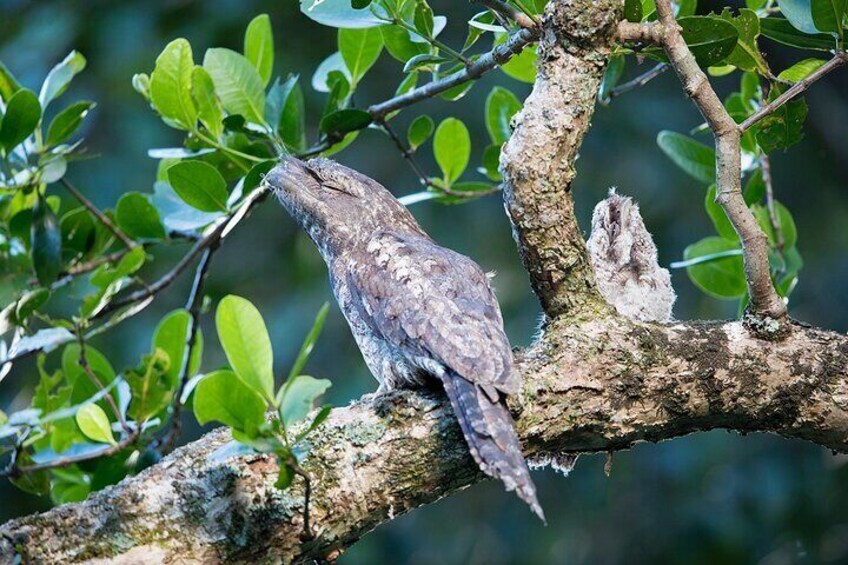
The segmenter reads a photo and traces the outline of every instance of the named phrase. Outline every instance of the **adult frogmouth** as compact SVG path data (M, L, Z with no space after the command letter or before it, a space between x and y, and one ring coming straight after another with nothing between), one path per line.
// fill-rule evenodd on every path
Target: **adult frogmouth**
M469 258L437 245L419 226L411 214L379 183L355 171L326 159L300 160L286 156L264 180L303 229L310 235L328 266L332 289L366 362L382 389L422 386L429 378L441 381L475 461L483 472L502 481L507 490L515 490L540 518L544 519L504 397L518 392L521 383L496 299L483 270Z

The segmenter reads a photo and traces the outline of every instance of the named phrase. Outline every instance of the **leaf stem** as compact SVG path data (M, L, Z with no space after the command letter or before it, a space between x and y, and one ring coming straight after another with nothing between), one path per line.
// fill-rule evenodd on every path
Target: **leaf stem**
M61 178L60 182L65 188L69 192L93 215L114 235L129 249L135 248L139 245L129 237L88 199L69 181L65 178Z

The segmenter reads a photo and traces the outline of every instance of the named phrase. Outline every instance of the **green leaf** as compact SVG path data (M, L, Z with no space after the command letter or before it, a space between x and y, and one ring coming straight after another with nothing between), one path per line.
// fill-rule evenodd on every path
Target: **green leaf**
M466 168L470 157L471 145L469 132L463 122L455 118L447 118L440 123L436 131L433 144L435 158L443 174L446 184L451 185L462 175Z
M490 180L496 182L500 182L502 179L499 169L499 162L501 150L501 145L490 145L485 148L483 153L481 165L478 169L478 171L485 175Z
M351 88L355 89L357 84L378 59L383 47L383 40L381 31L377 28L366 28L362 29L339 29L338 34L338 44L340 52L351 77Z
M505 64L500 67L503 72L508 76L519 81L531 84L535 82L537 63L536 45L531 45L525 47L521 52L515 55ZM496 34L495 45L503 43L507 38L507 34Z
M424 143L432 135L435 128L434 120L426 115L421 115L414 119L409 127L407 135L408 142L411 150L414 151Z
M43 110L48 104L62 94L67 88L73 77L84 69L86 65L86 60L84 56L76 51L71 51L62 62L54 66L48 74L42 86L38 99Z
M93 441L113 445L118 445L113 435L109 419L103 409L96 404L87 404L78 411L75 417L77 424L84 435Z
M765 184L762 175L762 170L758 167L752 174L744 187L743 194L746 205L750 206L750 205L761 201L765 195Z
M192 76L194 65L191 46L188 41L182 38L178 38L167 45L157 59L154 71L151 75L149 88L151 102L163 118L166 124L177 129L192 130L196 127L197 111L191 96Z
M75 466L66 468L57 468L52 470L52 477L50 487L50 496L54 504L58 505L75 502L80 502L84 500L91 491L91 487L88 475L80 470Z
M117 203L115 213L117 222L123 231L129 236L135 239L164 239L166 235L158 210L152 205L147 197L137 192L124 193Z
M733 299L738 298L746 294L747 290L741 254L737 255L719 257L692 265L687 268L687 273L694 284L708 294L718 298ZM728 252L740 249L738 243L721 237L707 237L687 247L684 251L684 259L690 260L723 252Z
M788 209L778 201L773 201L775 214L783 239L783 248L788 249L794 247L797 242L797 228L794 219ZM767 207L763 205L753 205L752 210L760 226L766 234L772 246L776 246L779 242Z
M315 400L325 392L332 384L328 379L318 379L305 375L299 375L285 385L279 411L281 418L287 429L307 416L314 407Z
M190 331L191 315L184 309L178 309L171 312L161 320L154 331L153 350L161 349L166 353L170 361L167 374L172 383L177 384L183 367L188 346L188 340ZM203 350L203 335L201 330L198 326L189 367L188 376L193 375L199 369Z
M354 109L342 109L334 112L321 118L319 129L329 137L333 139L340 139L347 133L365 128L373 121L369 113L362 110Z
M182 161L168 168L167 173L170 184L183 201L197 209L206 212L225 211L227 207L228 192L226 182L216 168L202 161Z
M841 39L844 34L843 29L843 25L846 13L848 10L848 0L811 0L810 4L813 22L818 31L832 33Z
M495 86L486 99L485 107L486 127L493 143L497 145L504 143L508 140L512 133L512 129L510 125L510 121L515 114L521 109L522 105L516 96L510 91L504 88Z
M791 24L796 29L807 34L815 34L819 31L816 27L813 21L812 7L811 0L779 0L778 2L781 12Z
M204 58L203 66L212 78L217 93L225 109L231 114L237 114L242 116L248 121L260 125L264 123L264 112L265 102L264 83L258 72L245 57L234 51L223 48L213 48L207 50Z
M276 482L275 483L275 487L280 490L285 490L290 487L294 479L295 474L293 469L288 463L281 463L279 467L279 474Z
M738 236L735 231L723 208L716 202L716 187L713 183L708 189L706 194L704 203L707 213L712 221L718 235L732 241L738 241Z
M191 92L192 98L197 110L198 118L215 139L219 139L223 131L224 112L215 92L214 84L211 77L203 67L195 66L192 72Z
M270 90L266 102L266 119L272 126L276 128L286 146L293 151L302 151L306 146L305 106L303 93L299 83L299 75L290 75L284 84L278 79Z
M306 363L323 328L329 309L329 304L325 303L321 308L316 316L312 327L303 342L294 363L293 364L288 377L287 382L299 375Z
M0 122L0 145L8 153L32 134L39 122L42 110L37 97L33 92L27 89L19 89L10 99Z
M625 65L625 58L621 54L610 58L609 62L603 76L597 97L599 102L606 105L610 100L610 93L618 82L623 72Z
M801 61L793 65L779 74L778 79L794 83L802 80L817 70L827 62L821 59L810 58Z
M403 73L409 73L415 71L435 71L438 65L446 61L441 55L428 53L423 53L425 54L416 55L410 58L403 67Z
M312 20L327 26L339 28L364 28L377 26L388 23L373 14L369 8L359 9L352 7L350 0L300 0L301 11Z
M179 382L171 377L169 373L173 362L166 351L156 348L151 355L145 355L140 365L125 372L125 378L130 388L131 394L131 400L127 414L138 423L144 422L158 414L170 404Z
M400 62L405 63L414 57L425 54L429 52L429 46L424 43L420 43L412 41L409 32L404 28L398 25L390 25L377 28L381 31L383 42L389 54ZM414 4L408 2L406 5L414 9Z
M783 105L759 122L756 127L756 140L766 154L778 149L785 149L801 141L803 137L803 125L808 112L806 101L802 98L798 98ZM768 102L774 101L785 89L775 83L770 90Z
M766 76L770 75L769 68L758 47L757 39L760 33L759 18L755 12L749 9L740 9L738 16L733 17L729 9L725 8L720 17L735 26L738 34L738 42L726 59L727 63L745 71L756 71Z
M255 436L258 429L264 422L266 403L259 394L245 384L236 374L229 370L218 370L207 375L196 385L193 398L193 411L198 422L202 425L215 421L222 423L251 437Z
M246 385L270 402L274 401L273 353L270 338L261 315L254 305L245 299L234 295L228 295L220 301L216 314L216 325L219 337L231 367Z
M715 179L715 150L679 133L664 130L657 136L657 143L664 153L683 170L696 179L706 183L712 183Z
M641 22L643 14L643 9L641 0L625 0L624 7L624 16L627 21L636 23Z
M5 65L0 60L0 100L7 104L14 93L21 89L21 85Z
M69 106L60 112L51 122L48 129L47 140L47 146L55 146L65 141L73 135L78 129L90 110L96 106L95 102L83 101L79 101Z
M50 291L45 288L38 288L24 294L17 302L15 307L14 314L15 319L19 322L23 322L33 313L47 303L51 295Z
M33 209L31 229L31 249L33 264L39 284L47 286L54 281L62 270L62 261L61 250L62 238L59 223L55 214L43 199L39 196Z
M775 41L791 46L801 48L814 50L829 51L835 47L835 43L834 38L828 35L815 33L809 34L799 31L787 20L783 18L770 17L765 19L760 20L761 31L763 35Z
M471 181L467 182L459 182L452 185L452 194L442 193L437 196L436 200L443 204L461 204L469 201L491 192L493 186L489 183L477 181ZM431 189L432 190L439 193L439 187Z
M244 54L257 71L262 81L263 86L267 86L272 76L274 57L274 45L272 28L269 16L261 13L250 22L246 30L244 41Z
M736 48L739 35L736 28L733 24L715 16L691 16L680 18L678 22L682 29L681 34L701 67L713 66L723 62Z
M332 407L328 405L324 405L319 411L313 419L308 428L300 432L296 437L296 441L300 441L322 424L327 418L332 411Z

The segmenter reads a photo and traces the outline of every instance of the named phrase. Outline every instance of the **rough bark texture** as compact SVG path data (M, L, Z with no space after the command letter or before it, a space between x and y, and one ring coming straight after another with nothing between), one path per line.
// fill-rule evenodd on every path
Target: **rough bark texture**
M539 66L533 91L525 101L523 109L513 120L514 132L502 150L501 167L504 178L504 199L522 257L534 289L547 315L554 317L585 306L587 302L599 302L584 240L574 217L571 184L576 174L574 165L578 150L592 117L597 92L609 54L618 19L619 3L612 0L566 0L550 3L545 18L544 32L538 48Z
M11 522L0 529L0 564L14 563L16 554L33 563L67 563L109 560L119 563L303 562L333 556L373 528L405 512L481 480L446 401L430 392L399 392L369 397L335 410L316 437L305 467L314 478L313 523L317 539L301 542L303 493L300 483L283 493L274 488L277 465L271 457L210 458L229 438L219 430L178 451L154 467L83 502ZM740 323L695 323L669 326L631 323L615 315L602 318L552 324L538 343L517 356L526 384L512 407L526 455L540 459L570 453L624 449L640 441L657 441L712 428L771 432L815 442L838 451L848 451L848 338L834 333L795 327L787 340L766 346L748 334Z

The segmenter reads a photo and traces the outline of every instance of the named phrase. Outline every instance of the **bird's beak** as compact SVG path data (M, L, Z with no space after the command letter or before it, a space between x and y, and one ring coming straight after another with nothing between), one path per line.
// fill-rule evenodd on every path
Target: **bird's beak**
M317 180L308 168L307 164L297 158L289 156L284 156L280 159L280 163L271 170L265 177L265 183L280 197L288 196L306 190L319 188Z

